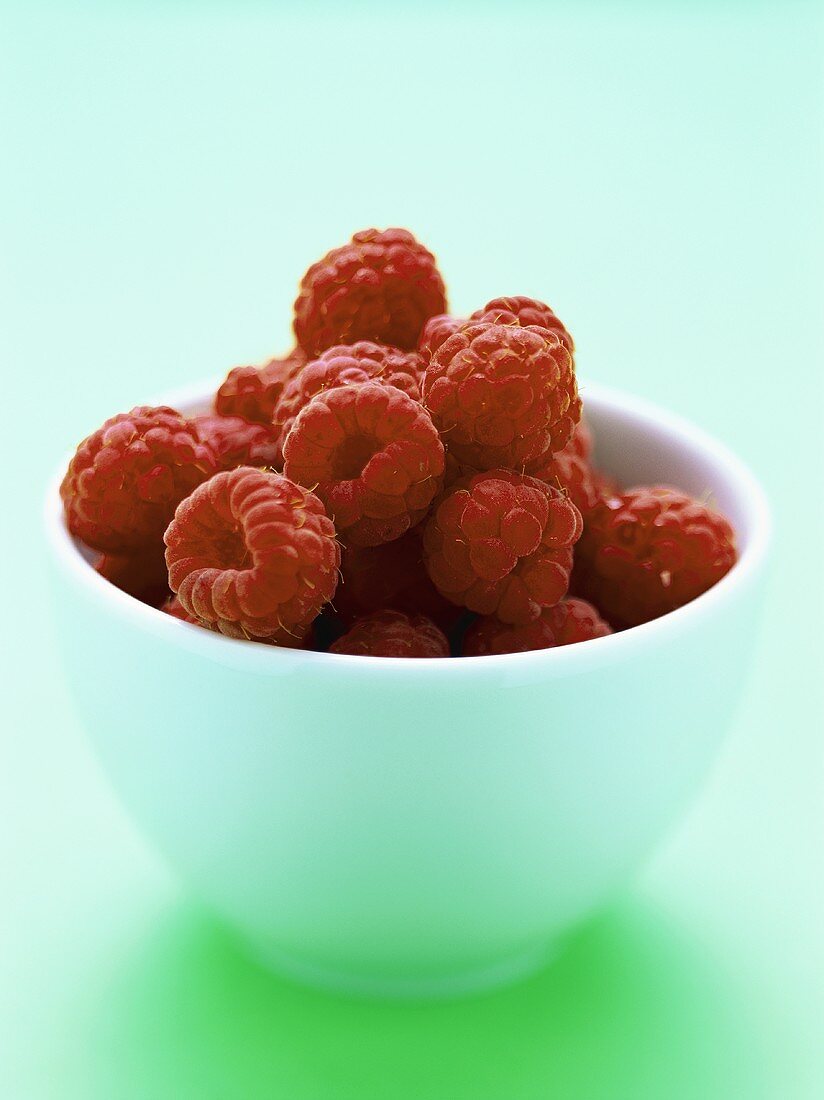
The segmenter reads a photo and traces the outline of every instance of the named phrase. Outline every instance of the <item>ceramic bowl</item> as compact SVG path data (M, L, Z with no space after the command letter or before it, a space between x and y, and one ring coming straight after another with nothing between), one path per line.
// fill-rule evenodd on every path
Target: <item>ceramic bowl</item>
M737 458L698 429L635 398L590 385L584 396L601 466L625 484L663 482L711 499L736 527L741 560L716 587L680 610L629 631L566 648L468 659L379 659L281 649L228 639L163 614L125 595L98 576L64 526L56 479L46 504L60 634L77 706L111 782L138 823L197 895L237 930L265 963L300 980L341 990L385 996L434 996L464 993L510 981L542 964L564 933L612 896L682 813L707 773L740 695L752 642L769 525L763 492ZM205 388L166 399L185 412L205 407Z

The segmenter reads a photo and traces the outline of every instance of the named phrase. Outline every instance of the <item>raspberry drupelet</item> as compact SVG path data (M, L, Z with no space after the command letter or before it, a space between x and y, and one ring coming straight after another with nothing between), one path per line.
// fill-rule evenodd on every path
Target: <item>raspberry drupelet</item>
M420 386L423 370L421 358L416 352L406 352L396 348L367 341L360 341L352 345L339 345L328 349L311 361L286 384L277 407L274 420L282 445L298 413L318 393L340 386L371 379L395 386L416 400L420 400Z
M187 611L181 603L178 597L175 595L170 597L160 606L160 610L164 613L170 616L193 625L202 625L198 619Z
M594 602L615 626L634 626L659 617L695 599L722 578L736 562L734 531L723 517L683 493L664 486L642 487L602 499L588 517L585 531L576 553L575 592Z
M454 603L484 615L495 615L503 622L520 624L532 621L546 608L558 603L567 591L572 563L572 549L581 534L583 519L564 493L535 478L505 470L495 470L473 476L446 493L424 528L424 551L427 570L437 589Z
M471 314L470 321L484 321L498 324L515 325L523 327L536 326L556 333L571 355L574 351L574 343L571 335L551 308L539 300L523 296L496 298L489 302L481 309Z
M456 461L477 469L507 468L528 471L549 453L565 447L582 412L572 357L556 333L536 327L520 327L478 322L465 326L438 347L424 373L423 400Z
M446 631L453 626L461 611L437 591L427 573L423 561L423 550L419 526L398 539L372 547L347 547L342 552L340 581L334 597L334 609L344 622L351 623L358 618L383 609L391 609L411 614L424 614Z
M584 600L569 598L552 607L543 610L538 618L529 623L515 626L503 623L492 617L479 618L467 630L463 644L463 656L482 656L554 648L605 636L612 633L610 626L601 618L596 608Z
M241 465L262 466L276 466L279 461L278 435L273 426L246 420L241 417L206 414L192 418L191 422L201 440L210 446L215 456L219 469L229 470Z
M429 364L433 355L444 342L468 323L465 319L454 317L448 314L440 314L428 319L422 330L418 345L418 351L425 366Z
M590 463L593 457L594 441L592 431L586 420L582 417L576 424L569 440L562 450L574 454Z
M185 611L204 624L230 636L295 646L305 636L319 610L333 597L341 558L334 527L318 497L279 474L247 466L216 474L181 503L165 535L170 585Z
M406 350L414 350L426 319L446 311L445 287L432 254L406 229L390 228L385 230L369 229L356 233L349 243L333 250L309 268L303 278L295 305L294 331L299 344L311 358L330 346L366 340L384 343Z
M224 416L237 416L252 422L271 425L275 409L287 382L301 370L307 359L301 349L296 349L284 358L274 358L261 367L241 366L232 369L216 393L214 402L215 412Z
M590 463L568 447L553 455L549 455L533 475L551 485L564 490L586 520L592 510L600 500L603 492L602 483Z
M450 655L449 644L443 632L429 619L422 615L407 615L395 610L383 610L358 620L350 630L330 646L330 652L362 656L416 658L429 658L446 657Z
M431 502L441 488L444 469L444 448L425 408L396 387L370 381L334 388L316 395L297 416L284 442L284 471L287 477L314 489L334 519L339 535L348 546L371 546L398 538L424 518Z
M187 611L180 601L178 596L174 595L168 598L159 608L161 612L189 624L198 626L215 633L221 633L216 625L201 620ZM313 648L314 638L314 622L302 640L293 639L288 642L289 647L309 650ZM252 639L258 642L269 645L277 645L281 643L275 638L264 637Z
M177 505L198 485L213 474L217 468L216 459L210 447L201 440L192 424L178 412L168 407L141 406L110 419L81 443L71 461L60 488L68 528L72 534L92 548L115 555L129 555L146 547L158 546Z

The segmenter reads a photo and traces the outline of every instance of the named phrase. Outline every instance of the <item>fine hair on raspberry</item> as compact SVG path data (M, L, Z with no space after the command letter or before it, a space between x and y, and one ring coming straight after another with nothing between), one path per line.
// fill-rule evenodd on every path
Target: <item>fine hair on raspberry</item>
M439 314L428 319L422 330L419 341L418 350L424 365L428 364L434 354L443 343L467 324L465 319L454 317L448 314Z
M70 463L60 489L68 527L72 534L94 549L116 555L132 553L161 543L164 531L180 501L217 469L216 457L208 444L202 441L194 426L177 411L168 407L141 406L111 418L79 445Z
M422 361L417 352L409 352L369 341L360 341L352 345L340 345L329 348L308 364L286 384L275 412L274 422L280 438L281 447L298 413L317 394L339 386L372 380L395 386L416 400L420 400L420 385L422 377Z
M523 327L534 326L554 332L571 354L574 352L574 343L571 335L551 308L540 300L523 296L501 297L492 300L471 315L470 321L485 321L498 324L515 325Z
M437 589L450 601L484 615L494 615L506 623L524 624L539 617L543 608L559 603L567 591L572 563L572 550L581 533L583 523L579 512L564 493L535 478L505 470L495 470L473 476L446 493L424 528L424 548L427 570Z
M215 412L223 416L238 416L245 420L270 426L285 385L304 367L307 358L299 347L284 358L273 358L261 367L241 366L232 369L216 393L214 402Z
M611 627L601 617L595 607L581 599L569 598L550 608L543 609L539 617L527 624L511 625L492 617L478 618L468 629L463 640L463 656L483 656L555 648L606 636L612 633Z
M575 592L594 602L614 625L624 627L639 625L680 608L711 588L731 569L737 558L734 533L728 521L711 509L680 491L664 486L650 486L603 497L589 515L576 558Z
M284 444L284 471L287 477L314 489L326 505L345 544L355 546L371 546L398 538L422 520L441 486L444 469L444 448L425 408L396 387L369 381L340 387L315 395L297 416Z
M226 416L214 414L205 414L191 418L191 422L200 438L209 446L214 454L219 470L231 470L240 465L265 466L276 466L279 462L278 435L273 425L246 420L238 416Z
M545 329L478 322L465 326L447 339L434 353L424 373L423 399L451 452L458 461L479 470L498 468L529 471L550 452L560 450L569 440L581 413L572 355L555 333Z
M288 646L300 641L323 606L333 597L341 558L333 524L318 497L280 474L249 467L240 467L213 476L180 504L165 536L170 585L187 614L231 637L265 640Z
M310 357L337 344L352 344L360 340L376 341L407 350L415 350L423 326L428 318L446 311L445 287L433 256L407 229L390 228L385 230L369 229L355 233L349 243L331 251L309 268L303 278L295 305L294 330L299 344Z
M596 472L587 461L568 445L560 452L547 456L541 465L534 472L534 476L564 491L582 514L585 519L600 500L603 494L602 484Z
M329 652L363 656L414 658L426 658L449 657L450 650L447 638L434 622L422 615L407 615L398 611L387 609L359 619L350 630L331 645Z

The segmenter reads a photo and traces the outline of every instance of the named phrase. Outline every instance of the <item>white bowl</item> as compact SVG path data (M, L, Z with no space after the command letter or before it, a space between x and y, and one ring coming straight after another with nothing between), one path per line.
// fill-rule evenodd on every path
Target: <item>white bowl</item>
M737 530L741 560L715 588L673 614L623 633L560 649L468 659L379 659L279 649L222 637L163 614L121 593L95 572L65 529L56 480L47 500L47 529L55 566L58 619L69 673L80 712L111 780L135 818L197 894L239 931L271 966L313 983L383 996L456 994L508 981L540 965L559 936L609 898L681 813L706 774L740 694L751 642L770 522L762 491L737 458L691 425L634 398L592 386L585 391L586 411L597 441L597 460L624 484L666 482L698 496L708 493ZM186 412L203 405L203 390L168 399Z

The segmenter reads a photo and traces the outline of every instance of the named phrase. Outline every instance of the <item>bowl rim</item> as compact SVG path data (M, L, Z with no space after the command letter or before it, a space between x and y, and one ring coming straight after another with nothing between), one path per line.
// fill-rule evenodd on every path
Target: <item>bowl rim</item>
M233 639L169 616L116 588L91 567L65 525L59 489L71 454L65 455L49 485L45 498L44 519L46 539L59 570L96 602L105 602L131 626L201 653L206 658L259 672L285 672L297 665L311 662L331 672L380 669L418 677L425 668L430 675L488 675L494 665L507 670L544 668L549 673L629 655L634 648L660 645L670 632L689 627L694 619L719 611L759 574L767 554L771 535L771 515L766 495L750 469L725 445L688 420L649 401L603 384L587 383L580 388L600 406L639 420L653 422L657 430L679 441L685 449L700 452L710 464L722 469L747 523L747 539L734 566L718 583L688 604L647 623L583 643L547 649L463 658L407 658L360 656L271 646L257 641ZM183 408L201 402L217 385L200 383L170 391L154 404Z

